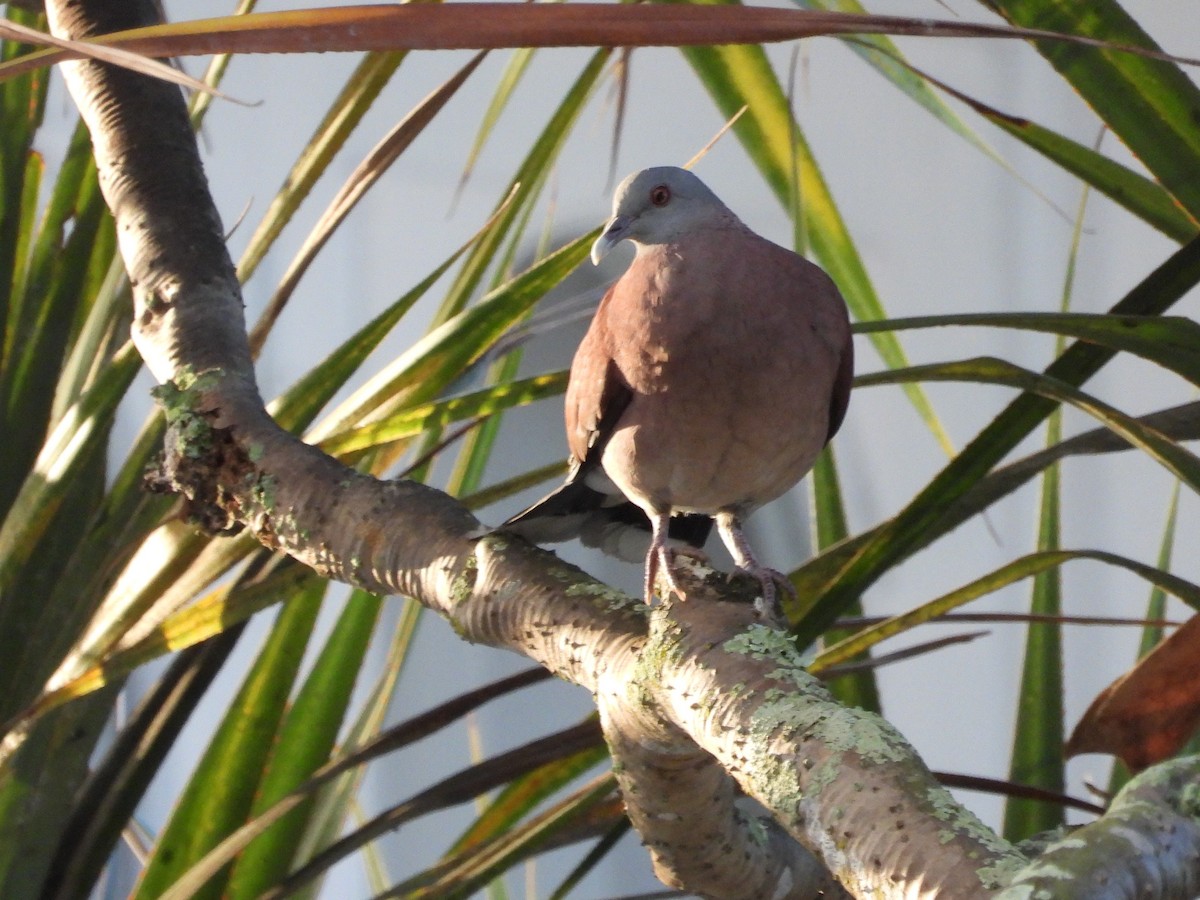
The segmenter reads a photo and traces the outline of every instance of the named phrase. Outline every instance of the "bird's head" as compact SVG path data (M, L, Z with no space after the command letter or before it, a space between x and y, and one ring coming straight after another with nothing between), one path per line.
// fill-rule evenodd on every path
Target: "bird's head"
M662 166L645 169L628 176L618 187L614 195L613 213L591 250L593 264L598 264L616 244L628 239L637 244L653 244L669 242L697 228L724 220L737 221L732 213L700 179L688 170L675 167Z

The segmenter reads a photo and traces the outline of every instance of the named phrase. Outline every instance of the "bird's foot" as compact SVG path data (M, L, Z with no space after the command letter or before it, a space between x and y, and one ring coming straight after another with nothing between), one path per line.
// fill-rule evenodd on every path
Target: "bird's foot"
M787 625L787 620L779 600L779 589L794 601L797 597L796 589L786 575L768 567L755 565L738 567L736 573L748 575L756 579L760 583L761 592L754 605L759 616L777 625Z
M706 553L702 550L688 546L669 546L664 548L663 555L663 565L667 582L672 592L676 594L681 600L687 600L687 596L678 579L675 568L678 558L682 557L705 566L710 562Z
M655 555L652 564L647 567L645 590L645 601L648 605L653 603L655 583L660 570L667 585L668 589L682 600L687 600L687 595L676 575L675 568L677 557L683 557L705 565L708 565L708 556L702 550L688 546L662 546Z
M778 601L776 588L780 587L794 600L797 593L790 581L781 573L758 563L742 530L738 514L732 510L721 510L715 517L716 526L737 567L737 572L746 574L756 579L761 587L761 595L755 602L756 613L778 625L786 624L786 618Z

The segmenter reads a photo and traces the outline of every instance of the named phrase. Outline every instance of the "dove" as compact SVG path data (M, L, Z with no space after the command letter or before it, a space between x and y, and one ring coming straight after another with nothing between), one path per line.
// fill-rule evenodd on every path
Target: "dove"
M673 167L653 167L632 174L616 188L611 216L591 250L595 265L617 244L629 240L636 248L634 261L603 297L572 362L565 398L565 422L571 469L563 486L499 527L539 544L577 538L620 558L645 558L645 601L651 604L659 571L673 592L683 597L673 570L676 553L698 555L714 523L737 568L759 580L758 610L778 617L777 586L792 593L790 581L757 559L742 529L745 517L798 484L842 424L848 405L853 369L853 349L846 304L833 281L818 265L750 230L693 172Z

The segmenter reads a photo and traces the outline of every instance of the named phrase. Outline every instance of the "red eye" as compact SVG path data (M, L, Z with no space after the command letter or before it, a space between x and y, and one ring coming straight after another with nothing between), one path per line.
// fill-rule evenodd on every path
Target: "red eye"
M650 196L651 203L655 206L662 207L668 204L671 198L671 192L668 186L664 185L659 185L651 189Z

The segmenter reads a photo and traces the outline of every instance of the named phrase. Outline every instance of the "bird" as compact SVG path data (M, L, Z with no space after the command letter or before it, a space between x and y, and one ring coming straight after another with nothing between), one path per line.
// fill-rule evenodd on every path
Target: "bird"
M624 240L635 245L635 259L603 297L572 362L565 397L564 414L570 466L564 485L498 527L539 544L578 538L615 556L644 560L644 600L651 605L659 570L673 593L685 598L674 573L675 554L698 555L714 524L738 569L758 579L761 592L755 603L759 612L779 619L777 586L795 594L787 578L759 562L742 530L745 517L799 483L841 425L847 412L854 362L847 306L833 280L816 264L752 231L691 170L659 165L633 173L616 188L611 215L590 251L595 265Z

